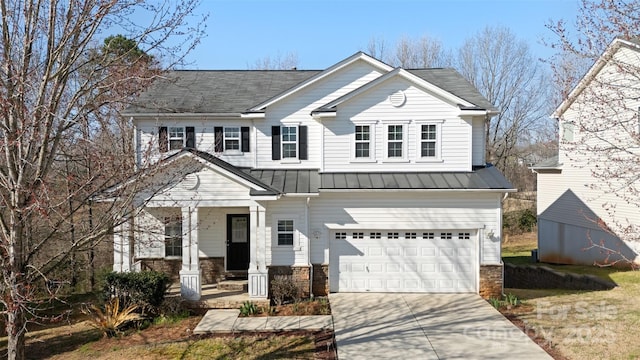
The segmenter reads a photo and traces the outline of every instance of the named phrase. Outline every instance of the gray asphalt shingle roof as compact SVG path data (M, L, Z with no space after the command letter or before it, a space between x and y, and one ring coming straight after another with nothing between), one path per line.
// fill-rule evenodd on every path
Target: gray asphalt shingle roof
M320 72L316 70L218 70L209 71L191 70L181 70L167 73L165 78L157 80L147 91L143 92L135 102L125 112L130 114L137 113L242 113L254 105L267 100L287 90Z
M408 71L413 74L432 84L441 88L467 101L476 105L477 107L488 110L497 111L497 109L485 97L480 94L478 90L459 73L455 69L449 68L434 68L430 69L409 69Z
M170 71L163 79L157 80L149 89L141 94L135 102L125 112L126 114L145 113L206 113L239 114L284 92L321 72L320 70L213 70L209 71L191 70ZM496 110L475 88L454 69L433 69L408 70L413 74L483 109Z

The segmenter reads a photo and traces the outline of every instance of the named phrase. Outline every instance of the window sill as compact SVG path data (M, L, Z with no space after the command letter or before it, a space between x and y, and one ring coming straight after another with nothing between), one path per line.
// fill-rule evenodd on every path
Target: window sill
M279 162L282 164L299 164L302 162L298 159L283 159Z
M394 159L396 158L388 158L383 160L383 163L407 163L411 162L407 159L403 158Z
M439 158L421 158L416 160L416 163L443 163L444 161L443 159Z
M377 163L377 160L369 158L353 158L349 161L352 163Z
M165 256L164 259L167 260L181 260L182 258L182 256Z
M224 151L222 154L222 155L227 156L240 156L244 155L244 153L240 151L232 150L234 151Z

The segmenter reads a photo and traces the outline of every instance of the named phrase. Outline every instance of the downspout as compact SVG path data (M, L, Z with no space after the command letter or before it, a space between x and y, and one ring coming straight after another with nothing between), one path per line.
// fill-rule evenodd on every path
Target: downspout
M310 201L311 197L307 197L306 200L305 213L307 228L307 237L308 241L307 250L307 260L309 268L309 277L310 275L309 284L309 293L311 298L313 298L313 266L311 263L310 257L311 241L312 237L310 229L309 208Z

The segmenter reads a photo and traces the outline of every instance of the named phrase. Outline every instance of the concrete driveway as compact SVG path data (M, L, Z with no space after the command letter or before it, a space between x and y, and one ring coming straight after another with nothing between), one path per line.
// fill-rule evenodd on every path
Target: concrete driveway
M336 293L329 296L332 312L339 360L354 359L504 359L552 359L549 355L478 295L472 294L393 294L371 293Z

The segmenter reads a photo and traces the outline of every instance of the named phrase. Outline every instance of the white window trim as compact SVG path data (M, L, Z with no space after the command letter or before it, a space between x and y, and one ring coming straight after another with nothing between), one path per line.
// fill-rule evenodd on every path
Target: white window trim
M377 121L353 121L353 133L351 134L350 145L350 161L354 163L373 163L377 162L376 157L377 148L376 147L376 127ZM369 157L366 158L362 157L355 157L356 148L356 144L355 131L356 126L369 126L369 147Z
M242 153L242 130L241 126L224 126L223 129L223 140L222 138L223 153L226 155L241 155ZM226 142L227 138L226 133L226 129L237 128L238 130L238 139L237 137L238 145L238 149L228 150L227 151ZM229 139L236 140L236 138L235 138L231 138Z
M394 162L401 162L399 163L409 162L408 151L408 140L409 126L408 126L411 122L411 120L398 120L394 121L383 121L383 134L384 148L383 161L391 163ZM389 144L388 135L389 130L389 126L402 126L402 157L388 157Z
M443 162L442 151L442 126L445 120L419 120L415 122L416 146L416 162L425 163L430 163ZM422 125L436 125L436 142L435 146L436 156L434 157L422 157Z
M298 215L292 214L274 214L273 217L272 230L271 245L273 249L289 249L298 250L300 249L299 232L298 227L301 221ZM279 245L278 242L278 220L293 220L293 241L292 245Z
M167 126L167 150L170 151L178 151L182 149L186 146L186 127L182 126ZM183 140L182 141L182 147L178 149L172 149L171 146L171 141L173 140L177 140L179 139ZM171 129L181 129L182 131L182 137L180 138L174 137L173 139L171 136Z
M165 259L181 259L183 255L166 255L167 235L166 236L167 229L167 225L174 223L180 223L180 230L181 234L180 239L180 247L182 253L184 250L182 247L184 239L184 231L182 223L182 217L174 216L165 216L163 223L164 232L163 243L163 251Z
M299 142L300 138L299 129L299 123L291 124L285 123L281 125L280 144L281 163L300 163L299 156ZM284 138L284 127L295 128L296 130L296 138L295 142L288 141L287 144L295 143L295 147L296 155L295 157L284 157L284 147L285 143Z

